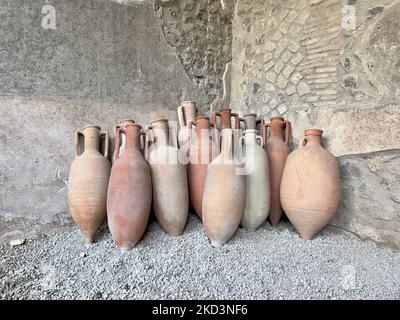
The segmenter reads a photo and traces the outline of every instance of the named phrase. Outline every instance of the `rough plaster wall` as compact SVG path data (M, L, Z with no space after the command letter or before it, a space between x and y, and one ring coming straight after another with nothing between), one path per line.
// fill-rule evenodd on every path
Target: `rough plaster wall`
M122 119L131 118L144 125L155 119L163 117L175 119L177 106L180 101L205 96L187 74L176 53L166 41L152 1L133 1L128 5L106 0L55 0L50 2L56 8L57 30L46 30L41 27L43 2L32 0L0 0L0 150L0 241L6 241L13 237L29 237L71 223L66 201L66 188L69 167L73 152L73 132L88 123L95 123L111 133L112 126Z
M270 0L237 0L234 12L233 33L232 106L243 113L250 112L264 113L267 118L272 114L280 113L292 121L294 142L292 146L296 148L305 128L319 127L325 130L324 144L331 152L340 157L343 181L343 194L341 207L333 224L379 242L399 246L400 240L400 205L397 197L399 178L398 151L400 147L400 96L400 41L399 24L400 0L363 1L349 0L290 0L286 1ZM349 30L342 28L344 5L354 5L356 16L356 28Z
M161 32L159 22L154 13L151 1L129 5L123 5L104 0L81 1L77 0L57 0L51 2L56 10L57 30L46 30L42 28L42 2L32 0L26 1L20 0L10 1L0 0L0 28L2 35L0 39L0 56L1 62L0 95L35 96L47 96L71 99L87 99L123 103L146 103L150 101L157 107L173 108L183 99L193 99L197 93L172 50L171 51Z
M206 113L212 109L220 107L218 104L223 96L223 85L222 76L225 70L226 66L232 59L232 17L233 1L209 0L159 0L155 2L155 8L160 19L162 26L163 32L170 46L175 50L183 65L187 73L196 85L204 94L198 97L198 101L202 112Z

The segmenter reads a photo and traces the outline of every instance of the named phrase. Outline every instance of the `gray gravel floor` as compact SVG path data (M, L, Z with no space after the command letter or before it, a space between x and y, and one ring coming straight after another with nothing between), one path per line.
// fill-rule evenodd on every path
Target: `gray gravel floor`
M400 252L381 248L370 242L365 242L348 233L328 228L310 242L302 240L287 221L273 230L267 222L257 232L247 232L241 229L229 243L220 249L211 247L199 219L191 214L184 236L172 237L165 234L156 222L152 222L144 238L135 249L128 253L122 253L115 247L107 229L103 228L95 244L86 249L78 230L73 230L29 241L24 245L16 247L6 245L0 246L0 299L214 299L400 299Z

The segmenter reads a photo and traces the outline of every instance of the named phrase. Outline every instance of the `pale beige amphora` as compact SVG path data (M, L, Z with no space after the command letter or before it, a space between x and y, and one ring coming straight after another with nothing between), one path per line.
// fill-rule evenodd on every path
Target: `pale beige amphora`
M72 217L80 229L87 244L93 243L95 234L106 217L106 206L107 192L111 166L108 158L109 138L107 132L100 133L100 127L93 125L89 125L84 128L83 132L76 132L75 137L75 156L70 168L68 186L68 203ZM80 138L84 138L84 151L81 155L79 151ZM104 152L100 153L100 143L103 138L104 142Z

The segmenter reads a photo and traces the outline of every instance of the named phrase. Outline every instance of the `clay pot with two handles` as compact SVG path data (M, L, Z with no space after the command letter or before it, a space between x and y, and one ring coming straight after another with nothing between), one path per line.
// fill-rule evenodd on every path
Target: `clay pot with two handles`
M143 156L141 152L141 141L145 136L141 126L133 123L127 123L122 127L118 128L115 141L115 152L116 158L111 170L107 199L107 212L109 229L116 244L124 251L129 251L137 244L142 237L146 229L150 213L152 201L152 184L150 168ZM124 151L120 153L120 142L123 134L126 138L126 146Z
M234 235L240 223L245 205L245 176L241 171L241 163L236 159L235 154L234 134L233 129L226 128L221 131L221 152L211 163L208 167L202 203L202 210L204 226L212 245L216 247L221 247Z
M100 133L100 127L93 125L87 125L82 132L79 131L75 133L75 157L70 167L68 187L68 203L72 217L78 226L84 238L86 244L93 243L95 234L105 219L107 214L106 209L107 194L111 165L108 159L109 139L107 132ZM81 154L79 148L81 137L84 141L84 150ZM104 150L101 154L100 149L101 140L104 140Z
M191 203L195 211L200 218L202 218L202 202L205 182L208 166L216 157L220 153L218 139L218 135L210 122L208 117L196 117L194 121L190 121L188 126L189 130L189 137L190 143L188 172L189 194Z
M197 115L197 109L196 102L194 101L185 101L181 103L181 105L177 108L178 120L180 129L179 130L178 139L179 147L181 147L187 143L189 142L189 133L188 124L192 121L194 121Z

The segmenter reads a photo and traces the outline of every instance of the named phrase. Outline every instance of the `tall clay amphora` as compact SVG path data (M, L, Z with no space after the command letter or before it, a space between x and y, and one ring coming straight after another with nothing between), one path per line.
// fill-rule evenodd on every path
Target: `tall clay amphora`
M185 227L188 215L189 198L186 166L179 161L179 151L177 145L177 139L176 135L170 135L169 125L167 120L163 119L161 120L153 121L148 128L148 134L146 140L146 155L151 169L153 192L153 206L156 217L161 225L168 234L175 236L181 235ZM173 146L168 145L170 140Z
M243 122L244 124L244 129L247 130L257 130L257 133L261 135L262 133L263 128L265 124L263 118L257 118L257 114L251 113L249 114L245 114L241 119L240 117L240 122Z
M152 186L150 169L140 150L141 137L145 137L140 125L130 123L117 130L115 145L116 160L111 170L107 199L107 209L108 225L113 238L117 245L124 251L129 251L135 246L142 237L146 229L150 213L152 198ZM120 154L120 141L123 133L126 138L126 149Z
M232 119L236 120L235 121L234 129L240 129L240 121L239 117L237 113L232 113L232 110L228 108L224 109L221 109L223 110L215 112L214 113L212 117L212 123L216 126L214 127L220 129L218 130L228 129L232 128ZM220 127L218 127L218 123L217 118L220 118Z
M197 113L196 101L185 101L181 103L181 104L177 109L178 116L178 120L180 128L178 136L178 140L179 144L180 147L187 143L189 140L189 136L188 125L190 121L194 121L196 117Z
M210 124L208 117L196 117L195 121L192 121L188 124L190 141L188 175L189 191L190 201L195 211L201 219L202 215L202 202L205 180L206 178L208 165L212 162L219 153L218 139L212 124ZM192 130L194 126L196 130Z
M270 176L270 190L271 198L269 218L272 226L277 226L283 213L280 197L280 190L281 180L287 156L289 155L290 151L289 145L291 141L291 123L285 120L281 117L272 117L270 123L265 125L263 130L264 148L266 151L268 156ZM268 134L268 128L270 129Z
M120 128L124 128L126 124L131 124L135 123L135 121L130 119L124 119L126 120L122 120L119 125L115 125L113 129L113 130L115 141L116 143L116 139L119 127ZM119 153L122 153L125 149L125 145L126 139L124 135L122 135L120 139L120 147L118 150ZM114 163L119 155L114 152L118 149L115 147L112 159L112 163Z
M250 231L255 231L266 221L270 208L270 185L268 159L267 155L263 148L263 140L261 136L257 135L259 131L250 129L244 132L244 136L240 139L240 143L245 145L243 146L246 175L246 196L245 207L241 222L242 227Z
M341 192L340 177L338 162L333 155L322 146L322 130L314 129L305 130L305 137L300 147L288 156L282 179L281 188L281 197L282 205L289 219L303 239L309 240L326 226L330 221L336 212L339 205Z
M221 133L222 138L220 155L216 157L208 167L204 191L202 204L203 222L208 236L213 246L220 247L224 245L235 233L240 223L245 205L245 175L242 174L239 161L234 157L234 133L232 129L223 129Z
M83 132L75 132L75 157L70 167L68 189L68 204L73 218L83 234L86 244L93 243L95 233L106 218L106 207L107 191L111 166L108 159L109 139L107 132L100 133L100 127L93 125L89 125L84 128ZM84 152L79 154L80 137L84 137ZM104 154L99 153L101 139L104 139Z

